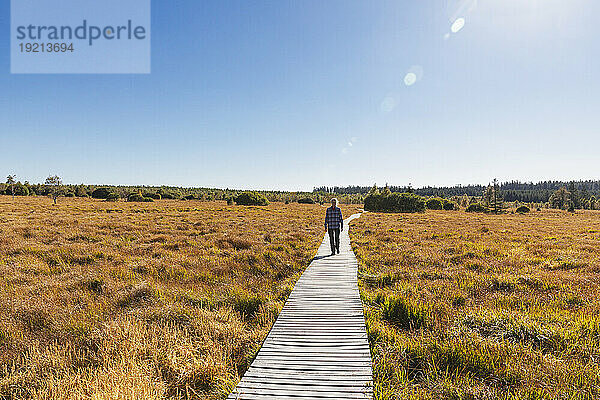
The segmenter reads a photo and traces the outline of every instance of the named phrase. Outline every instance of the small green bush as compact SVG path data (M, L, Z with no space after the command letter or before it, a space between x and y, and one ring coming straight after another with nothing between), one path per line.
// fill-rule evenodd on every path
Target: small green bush
M20 182L17 182L14 186L14 195L17 196L28 196L30 195L30 191L28 187ZM12 190L10 186L9 185L6 189L5 194L10 195L12 195Z
M427 209L434 210L442 210L443 208L443 203L442 199L436 198L431 198L426 201L426 205Z
M401 297L391 296L385 299L383 306L383 311L382 318L404 329L416 329L429 326L431 313L429 309L423 305L410 303L409 300Z
M403 212L407 213L412 212L425 212L425 202L423 198L413 193L392 193L390 194L372 194L366 197L364 201L364 207L366 211L385 212Z
M234 198L235 203L238 205L244 205L265 206L270 204L264 195L256 192L243 192Z
M129 195L128 194L127 201L130 202L152 202L155 200L154 199L146 197L143 196L138 193L133 193Z
M161 197L161 199L174 199L175 197L171 192L161 189L157 192Z
M234 203L234 201L232 197L228 197L230 198L227 198L227 205L233 205Z
M106 197L106 201L118 201L120 198L119 194L112 192L113 193L108 193L110 194Z
M467 207L466 212L482 212L484 213L489 212L489 209L485 206L480 203L475 203L471 204Z
M235 311L239 312L245 320L249 320L255 317L258 312L260 308L266 301L261 297L253 294L247 293L239 293L230 300L233 307Z
M185 196L182 198L185 200L194 200L197 198L192 194L190 194Z
M521 213L522 214L530 212L530 211L529 207L523 205L523 206L518 207L516 210L517 213Z
M448 200L444 198L443 203L443 209L449 211L455 210L459 208L458 207L456 203Z
M147 192L143 194L143 197L148 198L155 199L153 200L158 200L162 199L162 195L158 192L156 193Z
M102 187L103 188L98 188L93 191L91 197L97 199L106 199L109 195L111 192L108 188Z
M298 200L298 203L301 204L315 204L315 202L312 198L308 197L304 198L302 198Z

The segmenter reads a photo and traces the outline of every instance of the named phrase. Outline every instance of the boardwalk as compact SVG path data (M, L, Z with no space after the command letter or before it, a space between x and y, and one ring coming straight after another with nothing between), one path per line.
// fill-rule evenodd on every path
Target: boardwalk
M327 234L316 257L298 281L253 363L228 399L288 399L302 400L325 399L372 399L372 378L371 361L357 281L357 261L351 249L347 228L341 235L340 255L330 256L329 240ZM346 221L346 227L350 220L360 215L354 215Z

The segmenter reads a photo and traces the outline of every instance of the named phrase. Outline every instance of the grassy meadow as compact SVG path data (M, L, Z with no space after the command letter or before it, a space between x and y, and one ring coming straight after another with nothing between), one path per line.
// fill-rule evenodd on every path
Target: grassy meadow
M47 197L12 198L0 195L0 399L222 399L229 393L248 366L270 328L295 282L314 255L323 237L323 208L318 205L272 203L265 207L228 206L225 202L208 202L163 200L152 203L105 202L88 199L60 199L56 207ZM343 206L346 215L354 210Z
M350 232L354 249L360 262L360 283L373 359L376 399L600 399L600 211L579 211L575 214L554 210L543 210L523 215L514 214L494 215L466 213L462 211L430 211L414 214L366 213L354 222Z

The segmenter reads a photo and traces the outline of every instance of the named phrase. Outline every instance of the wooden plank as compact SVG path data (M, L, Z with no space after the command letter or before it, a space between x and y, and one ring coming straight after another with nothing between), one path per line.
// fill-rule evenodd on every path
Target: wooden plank
M326 234L315 258L298 281L252 364L227 400L251 400L281 398L288 398L297 400L336 399L372 399L372 372L370 352L364 320L363 310L357 283L357 273L358 263L352 251L347 230L340 234L340 255L330 256L329 239ZM350 220L359 216L355 215L346 221L346 227Z

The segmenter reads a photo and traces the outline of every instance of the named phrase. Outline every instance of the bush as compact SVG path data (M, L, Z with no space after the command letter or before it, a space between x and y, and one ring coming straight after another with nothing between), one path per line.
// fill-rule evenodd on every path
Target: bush
M434 210L442 210L443 208L443 203L442 199L436 198L431 198L426 201L426 205L427 209Z
M298 203L301 204L315 204L315 202L312 198L308 197L306 198L302 198L298 200Z
M413 193L393 193L388 195L384 194L372 194L366 197L364 203L364 207L366 211L385 212L425 212L425 202L423 198Z
M239 205L246 205L265 206L270 204L264 195L256 192L245 192L240 194L234 198L235 203Z
M489 212L489 209L485 206L480 203L475 203L471 204L467 207L466 212L485 212L483 213Z
M405 329L417 329L422 327L426 327L430 324L431 316L430 310L426 306L418 304L411 304L409 300L399 297L392 296L387 298L384 303L382 317L386 320L395 325Z
M175 197L172 193L161 189L156 193L160 195L162 199L174 199Z
M14 186L14 195L17 196L29 196L30 192L29 188L18 181ZM12 195L12 190L10 186L8 186L5 193L8 195Z
M458 207L456 203L445 199L443 201L443 209L449 211L455 210L459 208Z
M230 198L227 198L227 205L233 205L234 203L234 201L232 197L228 197Z
M249 320L255 317L259 310L261 305L262 305L266 302L262 297L252 294L239 293L230 300L235 311L239 312L245 320Z
M182 198L185 200L194 200L197 198L192 194L190 194L185 196Z
M107 188L96 188L92 193L92 198L99 199L107 199L107 198L111 193L111 191Z
M530 211L529 207L523 205L523 206L518 207L516 210L517 213L521 213L522 214L530 212Z
M158 200L162 199L162 197L160 193L155 193L147 192L143 194L143 197L148 198L155 199L153 200Z
M66 192L64 195L64 197L68 197L70 198L75 197L75 193L71 192Z
M112 192L106 197L106 201L118 201L120 199L120 195L116 193Z
M152 202L155 201L151 198L145 197L141 195L138 193L133 193L129 195L128 194L127 201L130 202Z

